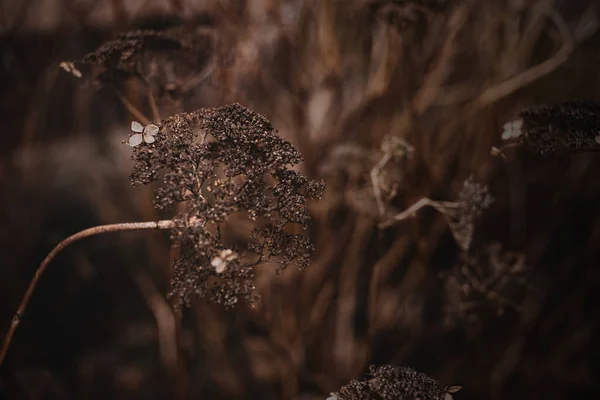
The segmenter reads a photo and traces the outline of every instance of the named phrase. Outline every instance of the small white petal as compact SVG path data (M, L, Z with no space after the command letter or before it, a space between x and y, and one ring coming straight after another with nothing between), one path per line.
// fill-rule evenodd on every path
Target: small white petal
M143 138L146 143L150 144L155 142L155 137L150 135L144 134L143 133Z
M149 124L143 129L144 134L151 135L156 135L159 131L159 127L153 124Z
M131 136L129 140L129 145L132 147L134 147L142 143L143 139L142 134L135 134Z
M518 129L520 130L522 128L523 124L523 119L520 119L513 121L513 127Z
M596 143L600 144L600 135L599 135L595 137L595 139Z
M217 257L211 260L211 264L214 268L215 267L216 272L220 274L221 273L224 271L227 265L227 263L219 257Z
M134 132L139 132L139 133L143 132L144 128L139 122L135 121L134 120L131 124L131 130Z
M511 130L512 128L512 122L507 122L503 125L503 129L506 130Z
M445 388L448 393L455 393L461 390L463 387L459 385L454 385Z
M501 138L503 140L507 140L512 138L513 137L513 133L512 130L506 130L502 133Z
M229 249L225 249L220 252L219 257L224 260L228 262L237 259L238 256L237 253L234 253L233 250Z

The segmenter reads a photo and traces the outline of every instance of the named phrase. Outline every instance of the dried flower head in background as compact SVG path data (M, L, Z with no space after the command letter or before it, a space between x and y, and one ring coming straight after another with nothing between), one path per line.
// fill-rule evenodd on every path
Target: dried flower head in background
M511 145L524 145L541 155L552 155L561 157L597 146L600 138L600 103L589 101L570 101L555 105L543 105L529 108L519 112L516 119L505 124L501 138L509 143L507 147Z
M254 302L254 266L273 262L279 271L292 264L302 268L308 265L313 246L305 236L288 232L288 225L295 224L307 228L312 219L306 208L306 199L319 199L324 189L324 183L310 179L289 167L301 162L302 158L291 143L278 136L266 118L238 104L234 104L214 109L203 109L195 112L178 114L163 120L155 141L133 148L134 167L131 177L134 186L159 180L163 182L156 192L155 204L158 209L168 208L178 203L185 203L185 211L176 216L177 226L172 236L179 249L179 257L175 260L171 297L176 298L176 307L188 302L192 294L212 299L226 306L233 306L241 298ZM256 224L245 250L225 243L220 234L220 227L231 215L245 212Z
M472 322L489 315L494 316L502 314L506 309L519 310L527 288L525 277L526 268L525 257L522 253L503 251L501 243L493 243L485 247L474 256L468 256L460 262L446 278L445 283L446 300L444 304L446 321L447 326L453 326L460 321Z
M106 42L95 51L74 62L92 66L91 80L94 84L102 85L119 77L137 76L161 90L170 91L174 89L179 89L189 86L185 83L194 81L194 76L199 75L208 63L211 52L211 38L207 33L200 30L188 30L181 28L175 28L163 31L151 30L134 30L123 33L113 40Z
M366 399L381 400L412 400L416 399L425 400L452 400L452 394L460 390L461 386L455 386L442 388L438 382L424 374L407 367L401 367L388 365L376 366L372 365L369 369L369 374L373 377L365 381L361 381L353 380L347 385L341 388L338 393L332 393L330 398L342 400L362 400Z
M494 200L490 194L487 185L481 184L476 182L471 175L467 180L464 181L462 189L459 193L457 206L453 211L444 213L443 214L446 218L455 239L461 248L465 251L469 249L471 244L476 220L479 217L490 207Z
M373 0L370 3L375 15L385 21L399 30L403 30L413 25L422 23L430 16L447 10L454 0Z

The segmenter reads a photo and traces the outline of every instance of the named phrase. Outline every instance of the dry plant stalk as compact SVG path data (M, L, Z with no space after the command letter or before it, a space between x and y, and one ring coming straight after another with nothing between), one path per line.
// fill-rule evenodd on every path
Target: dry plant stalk
M157 229L171 229L175 227L174 221L170 220L163 220L154 222L124 223L105 225L89 228L72 235L61 242L48 254L37 269L18 308L13 317L7 333L0 349L0 366L2 365L14 334L20 323L24 313L34 291L37 286L42 275L51 261L64 249L71 244L79 240L102 233L134 230Z

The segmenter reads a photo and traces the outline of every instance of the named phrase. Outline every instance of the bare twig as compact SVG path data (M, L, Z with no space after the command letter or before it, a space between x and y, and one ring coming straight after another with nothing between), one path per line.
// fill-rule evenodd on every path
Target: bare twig
M153 313L157 323L158 338L160 354L162 360L165 366L173 371L177 371L178 363L177 334L177 325L175 316L169 304L161 294L145 271L132 271L132 276L144 298L148 307Z
M175 226L175 222L171 220L163 220L159 221L130 223L123 223L104 225L94 227L83 230L70 236L58 244L46 257L37 269L19 306L13 317L11 324L0 349L0 366L2 365L13 336L20 323L21 319L35 289L43 273L49 264L54 258L58 254L65 248L72 243L84 238L102 233L109 232L151 229L170 229Z
M402 212L395 215L389 219L379 224L379 228L385 228L395 224L396 222L411 218L415 216L417 211L424 207L429 206L433 207L438 211L444 214L449 214L451 210L456 208L459 204L455 202L446 202L434 201L428 198L422 198L411 206Z
M147 125L151 123L150 119L148 118L137 108L113 85L111 84L110 86L113 90L119 99L122 103L133 116L143 125Z
M160 122L161 120L157 104L156 99L150 86L148 86L148 101L152 111L152 115L154 119L155 122Z

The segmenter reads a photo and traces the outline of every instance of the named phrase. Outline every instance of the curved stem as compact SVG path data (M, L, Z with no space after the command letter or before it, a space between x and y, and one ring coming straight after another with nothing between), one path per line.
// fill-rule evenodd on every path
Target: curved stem
M69 245L81 239L101 233L132 230L157 229L170 229L175 227L175 222L171 220L163 220L159 221L132 223L123 223L104 225L94 227L83 230L68 237L58 244L46 257L38 267L18 308L13 317L11 324L0 349L0 367L4 360L9 346L16 330L20 323L21 319L35 289L44 271L57 254Z

